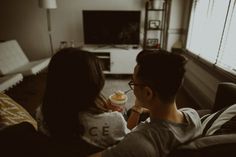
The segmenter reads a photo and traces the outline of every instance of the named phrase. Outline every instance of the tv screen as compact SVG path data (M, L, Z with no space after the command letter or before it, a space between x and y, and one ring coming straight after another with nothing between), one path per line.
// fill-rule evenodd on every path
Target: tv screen
M139 44L140 40L139 33L140 35L140 18L141 12L139 11L116 11L94 10L83 10L83 22L84 36L84 40L85 44Z

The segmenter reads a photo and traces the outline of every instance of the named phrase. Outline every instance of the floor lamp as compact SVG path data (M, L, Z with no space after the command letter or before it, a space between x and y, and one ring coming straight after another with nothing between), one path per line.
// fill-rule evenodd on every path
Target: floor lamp
M50 10L52 9L56 9L57 7L57 5L56 0L39 0L39 7L42 8L46 9L47 18L47 22L48 32L50 44L51 51L51 55L55 54L54 53L53 43L52 38L51 23L51 17Z

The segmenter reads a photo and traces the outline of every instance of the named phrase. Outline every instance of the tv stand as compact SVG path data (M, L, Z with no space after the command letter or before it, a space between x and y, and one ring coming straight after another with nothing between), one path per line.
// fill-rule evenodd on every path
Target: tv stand
M124 50L128 50L133 46L128 45L112 45L113 48L124 49Z
M114 48L128 50L134 46L132 45L117 45L114 44L110 45L98 45L97 47L98 49L103 48L101 49L108 48Z
M111 45L105 45L101 47L100 45L99 47L96 45L85 45L81 48L84 50L89 51L96 54L97 57L101 59L102 63L108 68L105 68L104 73L107 74L132 74L135 66L136 64L136 57L138 53L142 50L141 46L139 46L134 49L133 46L130 46L129 49L125 49L120 47L118 47Z

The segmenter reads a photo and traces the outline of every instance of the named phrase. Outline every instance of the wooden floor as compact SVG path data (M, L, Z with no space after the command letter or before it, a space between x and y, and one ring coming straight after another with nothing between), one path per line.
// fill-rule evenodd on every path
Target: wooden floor
M46 82L46 78L47 74L45 73L41 73L35 76L26 77L20 84L6 92L6 93L22 106L33 116L35 115L35 110L41 103L42 105L43 98ZM129 89L128 83L130 79L129 78L131 77L124 76L126 77L122 77L118 75L119 76L107 76L106 78L106 82L103 90L102 93L107 97L112 93L117 90L120 90L125 91ZM188 95L184 89L180 89L179 93L177 96L177 102L178 108L187 107L191 107L196 109L200 109L199 108L196 104ZM125 107L129 108L133 105L135 100L135 96L133 95L133 91L131 91L126 95L128 95L128 99L127 106Z

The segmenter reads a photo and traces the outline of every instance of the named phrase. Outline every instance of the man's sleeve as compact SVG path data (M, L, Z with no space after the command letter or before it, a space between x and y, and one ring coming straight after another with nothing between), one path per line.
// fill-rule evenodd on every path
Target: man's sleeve
M145 136L139 133L133 132L131 132L119 143L115 146L111 147L106 150L102 152L102 157L126 157L143 156L141 157L149 156L153 156L153 154L155 154L154 146L145 138Z

